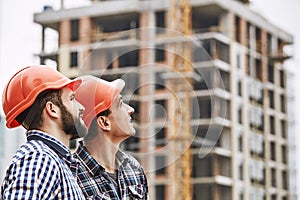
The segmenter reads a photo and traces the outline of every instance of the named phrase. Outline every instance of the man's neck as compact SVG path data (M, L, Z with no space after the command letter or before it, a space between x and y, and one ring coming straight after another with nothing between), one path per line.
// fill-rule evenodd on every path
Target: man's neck
M63 131L60 129L56 129L54 126L50 128L48 127L41 127L41 129L40 130L50 135L62 143L67 147L69 147L69 143L70 139L68 135Z
M111 140L101 133L100 133L91 140L85 141L84 142L84 146L85 146L87 150L98 163L103 167L104 167L107 172L111 173L115 173L117 169L116 164L116 155L119 149L119 147L120 143L115 143L111 142Z

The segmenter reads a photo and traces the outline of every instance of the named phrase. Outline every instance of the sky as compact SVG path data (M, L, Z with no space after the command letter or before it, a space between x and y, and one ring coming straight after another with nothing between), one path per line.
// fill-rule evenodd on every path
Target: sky
M0 71L0 94L2 94L4 85L13 74L19 69L31 64L39 64L39 59L34 54L40 53L41 47L41 26L33 22L33 13L42 12L44 5L51 5L54 9L58 9L60 6L60 0L0 0ZM65 4L69 6L71 1L75 6L82 2L86 3L89 0L65 0Z
M0 0L0 95L0 100L1 98L4 85L13 74L19 69L28 65L39 64L39 59L34 54L40 53L41 45L41 26L33 23L33 13L40 12L42 11L44 5L51 5L55 9L59 8L60 4L60 0ZM296 100L295 113L300 113L300 93L297 93L296 86L300 85L300 21L300 0L252 0L251 7L266 18L272 23L278 26L284 30L294 35L294 46L291 50L294 56L292 60L293 69L295 73L295 94ZM87 0L64 0L66 7L76 6L80 4L90 2ZM296 116L297 120L296 124L299 124L300 117ZM296 126L296 133L299 133L300 128ZM300 145L300 135L296 142Z

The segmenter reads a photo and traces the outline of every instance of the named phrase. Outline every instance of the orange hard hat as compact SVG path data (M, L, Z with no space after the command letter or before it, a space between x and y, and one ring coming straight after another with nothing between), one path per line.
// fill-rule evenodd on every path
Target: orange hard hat
M38 65L40 66L29 66L22 69L12 76L12 77L6 85L4 89L2 99L3 109L6 116L6 127L11 128L19 126L21 124L15 118L33 104L37 96L42 92L49 89L60 89L66 86L70 86L70 89L74 90L79 87L81 80L71 80L60 73L56 70L48 66Z
M92 121L98 114L110 108L114 99L118 96L125 85L124 81L120 79L117 79L111 82L89 75L85 75L77 78L78 79L82 80L82 84L80 86L75 92L75 97L78 102L82 104L85 108L83 115L83 119L87 127L89 128Z

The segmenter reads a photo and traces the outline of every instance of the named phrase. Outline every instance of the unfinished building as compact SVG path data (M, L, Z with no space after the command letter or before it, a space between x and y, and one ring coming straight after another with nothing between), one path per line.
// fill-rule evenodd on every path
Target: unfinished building
M180 161L181 157L173 157L176 153L171 144L174 127L174 104L171 90L180 83L172 72L174 61L174 54L180 54L185 52L175 52L176 45L187 42L189 46L190 61L193 67L193 73L189 79L192 88L190 107L182 109L190 113L189 127L193 137L188 148L191 153L191 159L187 166L191 169L189 181L191 186L192 199L214 200L279 200L296 199L293 179L294 175L290 163L289 155L290 148L288 139L290 122L287 110L289 98L287 90L289 74L283 62L290 57L284 53L284 46L293 44L293 37L250 9L247 1L221 0L191 0L189 4L191 9L191 35L187 37L173 30L173 17L171 13L172 0L124 0L122 1L93 1L88 5L81 7L54 10L46 6L43 12L35 14L34 21L42 26L42 48L39 56L42 64L55 62L62 73L72 78L82 74L92 74L108 80L122 77L127 82L123 96L135 109L134 118L136 122L137 135L123 143L123 148L133 153L141 162L147 172L151 199L182 199L174 191L174 186L180 181L174 177L174 162ZM48 31L56 32L57 40L54 49L49 48Z

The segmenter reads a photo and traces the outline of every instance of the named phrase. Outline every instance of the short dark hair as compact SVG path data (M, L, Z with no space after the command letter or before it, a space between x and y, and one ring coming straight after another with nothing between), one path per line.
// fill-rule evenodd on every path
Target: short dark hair
M93 138L97 133L97 121L98 117L102 116L106 116L106 117L112 112L108 109L106 110L105 110L97 114L92 121L88 130L88 135L87 133L86 139Z
M28 126L28 130L37 129L39 129L42 125L44 121L42 114L44 108L47 102L51 102L56 105L60 107L64 105L63 104L61 97L61 89L57 90L47 90L39 94L36 98L33 104L28 108L17 116L16 119L20 124L23 124L23 126ZM33 118L29 124L25 124L24 119L25 121L27 116L29 117L33 117ZM30 109L34 109L33 112L33 116L28 116L29 112L32 110Z

